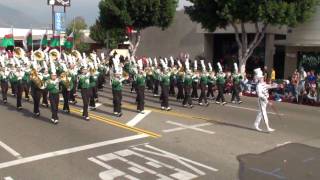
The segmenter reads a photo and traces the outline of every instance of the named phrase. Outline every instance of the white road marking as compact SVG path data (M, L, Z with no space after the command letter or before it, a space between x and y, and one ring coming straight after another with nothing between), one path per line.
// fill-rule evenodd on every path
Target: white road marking
M289 144L292 142L290 141L286 141L288 142L281 143L276 145L276 147L285 146L283 145Z
M163 131L164 133L168 133L173 132L184 130L190 129L192 130L201 132L209 134L215 134L215 132L210 131L198 128L200 127L213 125L212 123L208 123L192 125L187 125L183 124L170 121L167 121L166 123L178 126L180 127L172 129L164 130Z
M101 106L103 105L100 103L96 103L96 108L100 107Z
M97 156L89 158L87 159L106 169L99 174L101 179L105 179L116 178L123 179L127 178L132 179L138 179L134 176L142 173L146 173L158 177L149 179L153 179L174 180L172 179L181 180L196 179L201 176L205 176L207 173L199 169L202 168L216 172L219 170L202 164L166 151L160 149L147 144L143 145L139 145L139 147L131 147L128 149L120 150L115 152ZM156 157L164 159L167 162L175 162L180 164L176 166L187 168L193 171L189 172L181 169L166 163L160 161L155 159ZM119 167L123 167L123 169L117 168L112 167L112 165ZM127 164L124 166L120 166L120 162L122 164ZM144 166L148 164L148 167ZM150 166L153 169L149 169Z
M5 168L19 165L36 161L54 157L70 154L75 153L82 151L93 149L105 146L112 145L120 143L127 142L135 140L144 138L149 137L147 134L138 134L140 135L136 135L117 139L105 141L87 145L75 147L67 149L56 151L38 155L33 156L20 159L6 162L2 163L0 163L0 169L4 169Z
M214 168L213 168L209 166L199 163L183 157L177 155L166 151L160 149L150 145L145 145L145 147L158 151L164 154L170 155L171 157L175 157L187 162L191 163L198 166L205 168L212 171L216 171L215 172L219 170Z
M4 180L15 180L11 177L4 177Z
M247 110L252 111L258 112L260 110L257 109L244 107L231 105L225 105L226 107L230 107L234 108ZM267 112L268 114L277 115L276 113L272 112ZM280 116L284 116L284 114L279 114Z
M140 174L144 172L144 171L141 170L141 169L134 167L129 167L128 169L138 174Z
M10 147L1 141L0 142L0 146L10 153L11 154L17 158L20 159L22 158L21 154L20 154Z
M127 125L131 127L134 127L136 125L147 116L152 112L149 110L145 110L145 113L143 114L139 114L135 116L135 117L126 124Z

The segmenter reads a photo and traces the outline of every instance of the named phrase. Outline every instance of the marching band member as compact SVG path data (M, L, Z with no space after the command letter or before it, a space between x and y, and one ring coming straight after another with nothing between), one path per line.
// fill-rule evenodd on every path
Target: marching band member
M199 74L197 66L198 66L197 61L196 59L194 62L194 74L192 84L192 91L191 98L194 100L198 100L198 86L199 78Z
M51 66L50 71L51 69L51 74L50 79L45 82L45 84L46 88L49 93L49 98L52 115L51 120L52 123L57 124L58 124L59 120L58 114L59 98L59 86L60 82L58 78L57 79L57 74L55 65L53 61L52 60L50 64Z
M130 64L131 64L129 74L131 79L133 79L135 75L137 72L134 70L137 70L137 65L134 57L132 57ZM136 82L133 80L131 83L131 88L130 92L132 93L136 91Z
M189 66L187 62L186 65L186 73L184 77L184 95L183 106L186 107L193 108L191 95L192 81L193 83L192 76L192 71L191 71Z
M0 55L0 61L1 65L0 74L1 87L2 97L3 103L6 104L7 102L8 83L8 79L9 73L8 68L6 66L4 59L4 57Z
M154 60L155 69L153 69L153 77L154 81L153 94L154 97L158 97L159 95L159 91L160 79L160 75L161 71L159 66L158 65L156 57Z
M48 95L49 93L47 89L43 89L42 92L42 106L47 108L49 107L48 100ZM43 68L43 79L41 79L45 82L49 80L50 78L50 74L48 68ZM43 61L44 65L45 64L47 63Z
M22 79L22 91L24 92L26 101L29 101L30 99L29 95L30 93L30 69L28 64L26 64L28 63L24 64L24 69L23 69L25 73L24 74L23 78Z
M184 69L180 61L178 61L179 69L177 75L176 82L177 80L177 90L178 88L177 99L179 101L183 101L184 99L184 78L185 72L184 74Z
M152 60L149 58L147 58L146 61L147 62L147 66L145 70L146 74L146 82L147 90L152 92L153 90L153 86L154 82L152 68Z
M66 65L64 64L62 64L64 72L62 74L61 72L60 79L61 90L63 97L64 101L63 110L65 113L70 113L70 109L69 104L71 89L75 88L74 87L74 84L71 76L69 70L68 70Z
M215 99L214 92L214 87L216 83L215 71L214 73L213 68L210 62L209 64L209 70L208 81L208 85L207 98L211 98L209 99L213 100Z
M7 60L9 60L10 75L9 73L9 81L11 88L11 94L12 96L16 96L16 92L17 82L16 78L13 77L14 75L15 70L16 66L15 62L13 58Z
M43 51L38 50L34 52L32 56L33 58L32 69L30 75L31 85L30 83L31 89L31 97L32 95L34 105L33 112L35 115L35 116L39 117L40 115L40 111L39 107L41 98L43 92L44 86L43 76L41 72L40 71L41 67L37 63L45 60L45 55Z
M170 111L171 109L169 105L169 95L170 77L170 71L168 70L167 63L166 65L163 61L162 63L163 69L163 73L161 75L161 94L160 98L161 102L161 109L164 110Z
M98 94L97 88L97 84L99 73L92 64L91 66L90 64L90 71L89 69L90 77L90 86L91 96L89 102L90 102L89 105L91 110L95 110L96 108L96 102L98 99L98 97L97 92Z
M143 70L143 65L141 60L139 61L138 62L138 68L139 66L138 74L135 75L134 79L136 82L137 104L137 111L142 114L144 114L144 101L145 95L146 77L147 76L146 74Z
M216 99L216 104L220 104L220 99L222 103L222 105L223 105L227 104L224 97L224 91L226 79L226 76L222 69L222 67L220 63L217 63L218 67L218 71L216 83L217 83L218 91L218 95Z
M235 62L234 64L234 73L232 75L233 86L232 89L232 95L231 102L235 104L236 103L235 99L236 99L238 104L240 104L243 102L240 99L239 93L241 92L240 83L242 79L243 79L241 74L239 73L237 64Z
M267 127L267 131L270 132L276 131L269 126L269 122L266 109L269 102L268 103L269 94L268 90L275 87L273 87L265 83L264 78L264 76L262 70L259 68L258 68L254 70L255 74L255 79L258 80L258 84L257 85L256 90L258 97L258 99L259 111L254 124L254 128L258 131L263 131L259 127L262 117Z
M204 60L201 60L202 70L202 72L200 78L200 89L201 91L198 103L199 103L200 106L206 105L204 106L209 106L209 104L207 100L206 92L208 81L208 74L206 70L206 67L204 63ZM203 99L205 104L202 103Z
M77 78L78 80L78 74L80 74L81 72L79 73L80 69L78 68L81 68L77 66L77 62L80 62L82 59L82 57L79 51L75 50L73 50L71 54L70 60L69 63L70 63L69 67L69 71L71 78L71 79L73 86L70 91L70 103L75 104L77 103L76 98L76 96L78 84Z
M122 116L122 110L121 106L122 96L122 91L123 87L122 83L124 80L125 79L121 78L122 73L117 69L120 67L116 67L115 70L115 74L113 78L112 76L111 82L112 86L113 100L114 111L114 115L120 117Z
M88 72L86 61L84 58L83 63L83 65L80 71L81 71L81 76L80 74L79 79L78 88L79 88L81 92L81 96L83 101L83 107L82 116L83 116L85 120L89 121L90 120L88 111L89 103L89 98L91 97L90 86L90 75Z
M19 62L18 61L16 67L17 65L16 71L14 77L15 77L17 82L16 85L16 92L17 104L17 108L18 110L22 110L22 89L23 91L22 86L22 79L25 73L26 72L22 71L21 66Z

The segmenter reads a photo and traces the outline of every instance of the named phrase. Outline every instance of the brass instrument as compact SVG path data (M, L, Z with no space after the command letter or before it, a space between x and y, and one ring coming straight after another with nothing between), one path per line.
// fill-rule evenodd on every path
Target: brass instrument
M43 61L45 59L45 55L43 51L39 50L36 50L33 54L35 60L38 61Z
M146 67L148 68L145 68L145 71L148 76L151 76L153 73L151 68L150 67Z
M70 81L68 77L68 73L67 72L63 72L62 74L61 72L60 79L65 85L68 90L70 90Z
M32 71L31 69L30 78L30 79L36 86L36 88L37 86L40 90L42 86L43 88L44 83L43 82L38 75L37 71L34 69Z
M14 56L19 59L21 59L21 58L25 57L25 52L22 48L18 47L15 47L14 50Z
M61 56L60 52L58 50L54 49L50 51L49 54L49 59L55 61L59 60Z
M130 76L129 75L128 73L123 71L122 77L127 80L128 80Z

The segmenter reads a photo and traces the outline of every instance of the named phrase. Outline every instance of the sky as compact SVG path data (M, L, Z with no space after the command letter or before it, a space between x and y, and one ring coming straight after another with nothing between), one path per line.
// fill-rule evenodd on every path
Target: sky
M42 23L44 27L49 25L51 21L51 8L47 4L47 0L0 0L0 4L11 7L17 10L21 11L37 20ZM99 13L98 4L101 0L71 0L71 7L67 9L67 22L74 18L73 17L77 16L81 16L85 18L86 22L90 25L94 23L97 18ZM180 10L185 5L190 4L185 0L180 0L178 9ZM57 11L63 11L63 8L57 8ZM43 27L38 27L41 28Z

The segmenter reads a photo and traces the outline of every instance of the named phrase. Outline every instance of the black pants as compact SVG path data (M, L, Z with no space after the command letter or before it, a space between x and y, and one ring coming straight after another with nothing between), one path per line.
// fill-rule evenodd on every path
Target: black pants
M198 98L198 83L197 82L193 82L192 85L192 92L191 97L194 98Z
M97 97L97 88L95 87L91 88L90 89L91 93L90 102L90 107L94 107L95 109L96 105L95 100Z
M218 102L221 100L223 102L225 102L224 93L224 89L225 85L223 84L219 84L217 85L218 89L218 95L216 99L217 103Z
M22 83L20 82L16 84L16 100L17 98L16 104L17 108L22 107L22 95L23 91L21 90L23 90L22 85Z
M148 90L153 90L153 85L154 81L152 76L149 76L147 79L147 86Z
M104 74L106 73L103 73L99 75L98 80L98 89L101 90L103 89L103 85L105 82L105 75Z
M144 102L145 96L145 86L137 86L137 109L138 111L142 111L144 110L144 106L145 100Z
M200 89L201 91L199 99L199 104L200 102L201 104L204 99L204 103L208 104L207 103L206 88L206 85L204 84L200 84Z
M10 83L11 87L11 91L13 95L16 95L16 91L17 83Z
M239 103L240 99L239 93L240 91L240 85L238 84L234 84L232 90L232 97L231 101L234 101L236 99Z
M178 89L177 100L183 100L184 98L184 93L183 82L178 82L177 87Z
M191 90L191 86L185 85L184 88L184 92L185 94L183 104L184 105L189 104L187 105L192 105Z
M114 112L121 113L122 111L121 107L122 95L122 91L120 91L112 90L113 96L113 102L114 108Z
M161 90L162 90L160 98L161 102L161 107L163 107L168 108L169 106L169 86L163 85L162 86Z
M55 94L49 93L49 98L50 104L52 115L52 119L57 120L59 120L58 115L59 98L59 93Z
M134 81L132 81L131 92L136 91L136 82Z
M8 82L6 81L1 81L1 86L2 98L5 102L7 99L8 86Z
M88 113L89 99L90 95L91 97L90 89L81 89L81 94L83 102L83 111L82 116L87 117L89 117Z
M215 98L214 93L214 89L213 91L214 85L211 83L209 83L208 86L207 94L207 98L209 98L211 96L213 98Z
M24 92L26 100L27 99L29 99L30 88L30 84L27 82L22 82L22 91Z
M170 80L170 84L169 95L174 96L175 94L175 80Z
M74 80L73 84L74 82L74 85L70 92L70 100L74 102L75 100L76 102L76 97L75 96L77 92L77 80Z
M158 95L159 93L159 87L160 81L159 80L155 80L154 82L154 86L153 93L154 94Z
M66 90L68 89L63 88L62 90L63 100L64 98L64 103L63 110L65 110L70 111L69 104L70 95L70 91Z
M44 89L42 92L42 104L47 105L48 105L48 93L49 95L48 90Z
M40 113L39 107L40 103L40 100L43 93L42 90L36 87L31 87L31 93L33 100L34 105L34 109L33 111L36 115L36 113Z

